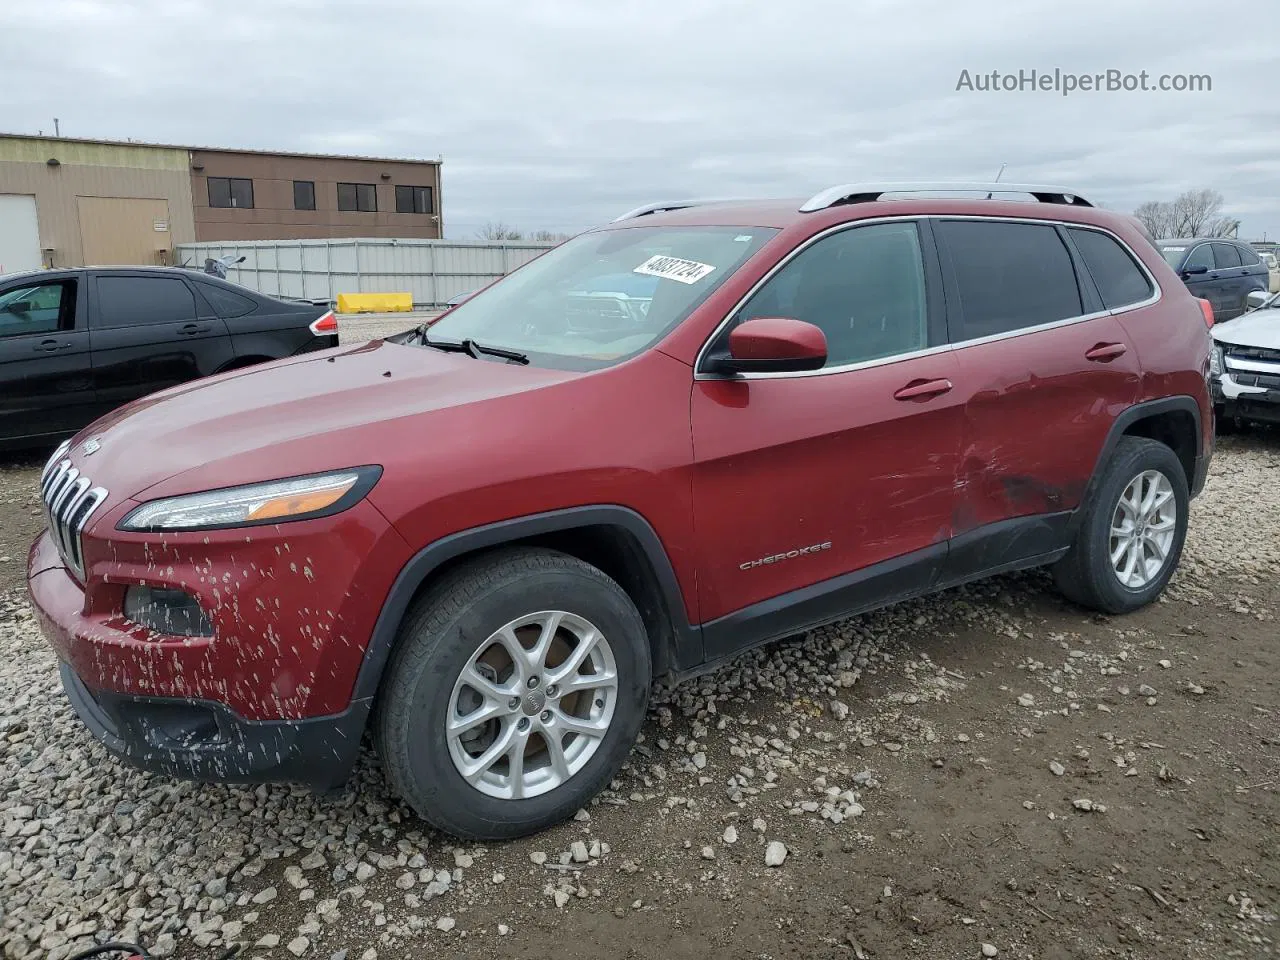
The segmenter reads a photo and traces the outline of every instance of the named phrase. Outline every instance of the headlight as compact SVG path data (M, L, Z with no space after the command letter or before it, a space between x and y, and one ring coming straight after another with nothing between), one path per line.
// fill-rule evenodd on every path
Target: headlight
M364 497L381 476L381 466L364 466L339 471L222 489L152 501L133 510L118 524L118 529L129 531L200 530L269 524L328 516L346 510Z
M1221 377L1224 369L1223 356L1223 351L1221 347L1215 345L1211 351L1209 369L1212 376L1217 377Z

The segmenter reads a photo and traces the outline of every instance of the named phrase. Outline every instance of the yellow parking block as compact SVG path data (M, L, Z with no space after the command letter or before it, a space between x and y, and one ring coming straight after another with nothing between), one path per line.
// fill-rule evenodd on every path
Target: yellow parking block
M411 312L413 308L412 294L408 292L395 292L391 293L339 293L337 299L337 309L339 313L358 313Z

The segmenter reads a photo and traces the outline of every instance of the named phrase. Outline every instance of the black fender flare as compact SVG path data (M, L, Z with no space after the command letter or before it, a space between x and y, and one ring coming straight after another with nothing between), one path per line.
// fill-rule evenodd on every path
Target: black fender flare
M672 659L680 663L690 658L702 660L702 640L700 627L689 624L682 590L663 543L647 520L634 510L618 505L593 505L564 509L509 519L451 534L434 542L419 551L403 567L390 588L367 645L351 699L371 709L396 640L398 629L413 597L424 582L446 562L473 551L500 546L532 537L592 526L617 526L634 537L651 565L668 612L676 649L671 650Z
M1188 485L1192 496L1196 496L1203 485L1207 464L1204 450L1202 420L1200 409L1195 399L1188 395L1177 395L1138 403L1122 411L1113 422L1097 458L1091 475L1069 528L1069 533L1074 533L1082 519L1085 506L1089 503L1101 481L1103 473L1119 441L1134 423L1150 417L1172 412L1185 412L1191 415L1195 428L1195 451L1193 475L1187 477Z

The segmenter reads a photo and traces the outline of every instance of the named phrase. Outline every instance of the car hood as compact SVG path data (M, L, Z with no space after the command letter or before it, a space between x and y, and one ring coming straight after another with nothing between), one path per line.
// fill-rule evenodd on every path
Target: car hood
M541 389L581 375L380 341L322 351L225 374L162 391L125 406L92 424L74 439L69 453L77 468L111 491L111 502L149 492L156 496L380 462L400 443L429 443L435 438L413 423L397 434L397 421ZM92 454L85 453L89 439L97 442Z
M1212 332L1215 341L1234 345L1256 347L1267 349L1280 349L1280 309L1268 308L1251 312L1229 321L1214 326Z

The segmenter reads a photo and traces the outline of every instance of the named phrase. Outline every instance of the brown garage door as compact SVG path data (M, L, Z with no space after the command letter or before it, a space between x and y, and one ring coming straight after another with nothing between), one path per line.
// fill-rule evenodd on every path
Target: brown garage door
M89 265L164 265L170 263L171 241L167 200L161 199L91 197L77 197L84 264Z

